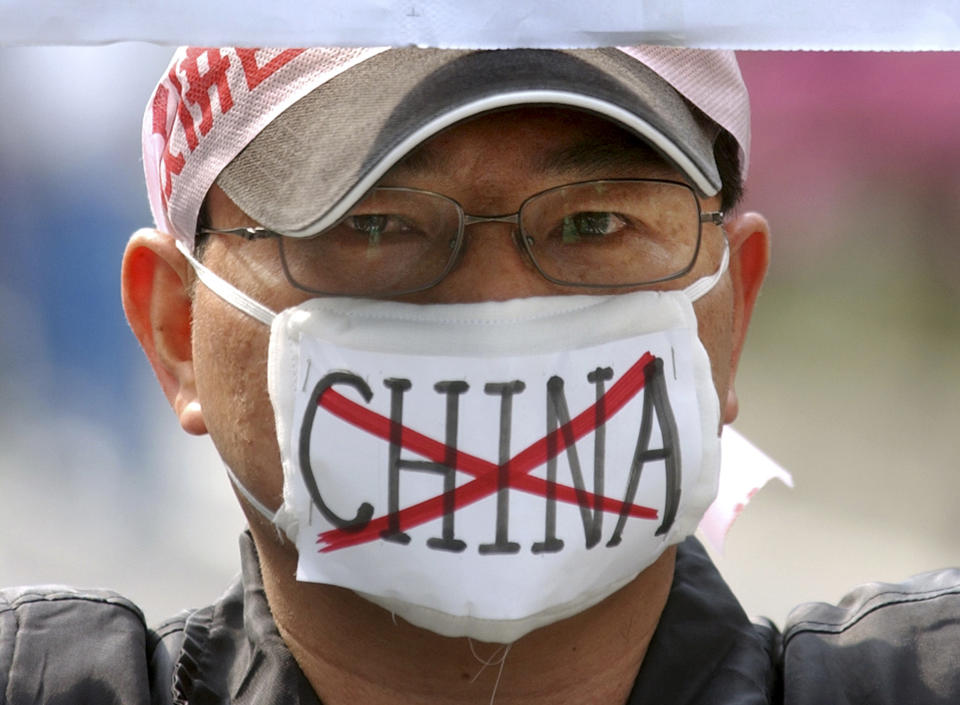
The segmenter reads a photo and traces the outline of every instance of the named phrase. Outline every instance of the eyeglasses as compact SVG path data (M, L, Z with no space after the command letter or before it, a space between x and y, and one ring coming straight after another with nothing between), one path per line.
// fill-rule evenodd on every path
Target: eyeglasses
M249 239L276 238L284 274L293 286L314 294L383 297L413 293L437 285L455 266L463 248L465 227L480 223L497 222L514 224L514 239L543 277L558 285L596 289L612 289L650 285L682 277L692 269L701 249L702 223L722 224L723 212L702 212L694 190L683 182L649 179L612 179L580 182L548 189L527 198L516 213L489 217L467 214L454 199L430 191L398 187L375 187L335 225L313 236L301 238L286 237L262 227L224 229L200 228L197 234L233 234Z

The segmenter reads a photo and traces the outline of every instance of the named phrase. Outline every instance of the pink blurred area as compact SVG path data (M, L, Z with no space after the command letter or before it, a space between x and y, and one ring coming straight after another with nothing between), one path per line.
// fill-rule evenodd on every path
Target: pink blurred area
M960 153L957 122L960 117L960 53L950 53L740 52L739 59L752 98L755 159L753 165L760 173L780 168L794 172L794 177L827 189L831 184L831 177L861 175L893 177L957 178ZM753 190L763 194L763 183L752 183Z
M787 252L824 245L824 240L857 234L834 225L826 230L807 227L848 208L888 208L891 200L912 211L938 214L927 227L936 227L936 222L957 226L960 195L960 53L739 52L741 68L750 91L753 113L753 147L745 206L776 214ZM871 205L871 192L878 201Z

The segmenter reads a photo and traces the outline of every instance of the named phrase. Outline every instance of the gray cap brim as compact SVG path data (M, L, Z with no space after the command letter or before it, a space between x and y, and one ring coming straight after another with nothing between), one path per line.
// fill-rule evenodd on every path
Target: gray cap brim
M647 141L705 196L715 195L722 187L712 148L718 128L694 110L671 85L643 64L615 49L567 51L523 50L467 51L404 48L389 50L360 63L313 90L266 126L219 175L216 182L247 215L272 230L294 237L312 235L335 223L394 165L416 147L445 128L467 118L493 110L522 105L554 105L575 108L606 117Z

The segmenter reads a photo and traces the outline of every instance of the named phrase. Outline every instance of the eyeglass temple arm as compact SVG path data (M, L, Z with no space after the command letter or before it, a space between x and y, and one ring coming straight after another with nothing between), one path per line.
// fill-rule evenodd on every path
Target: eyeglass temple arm
M700 214L700 223L711 223L718 226L723 224L724 212L722 211L713 211L709 212L704 212Z
M233 235L243 237L244 239L251 240L274 237L279 237L280 233L258 226L243 227L220 229L216 228L204 227L197 228L196 235L221 234Z

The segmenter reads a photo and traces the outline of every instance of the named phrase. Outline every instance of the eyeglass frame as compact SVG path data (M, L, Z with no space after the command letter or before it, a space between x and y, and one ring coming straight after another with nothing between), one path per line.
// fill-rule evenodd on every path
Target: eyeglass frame
M545 279L558 286L603 290L613 290L646 286L672 281L683 277L692 270L699 256L702 240L702 225L706 223L722 226L725 215L724 211L703 211L695 190L690 184L679 180L647 178L609 178L586 180L559 185L534 193L523 200L515 212L501 215L481 216L467 213L459 202L451 197L430 190L408 187L376 186L371 191L381 190L419 193L440 198L453 204L458 212L458 229L450 257L444 270L429 283L416 288L380 294L376 296L402 296L427 290L441 283L454 268L462 255L465 231L471 225L483 223L506 223L514 225L512 237L518 248L527 255L537 271ZM559 280L544 272L530 248L530 236L524 233L521 217L524 208L532 200L556 190L598 182L636 182L670 184L680 186L690 191L698 212L696 245L689 262L683 269L670 275L651 280L620 284L592 284ZM197 227L196 235L213 235L218 234L239 236L249 241L277 237L281 264L287 281L296 288L309 293L327 296L357 296L353 294L325 291L308 287L297 282L289 270L281 239L289 236L262 226L246 226L234 228ZM317 237L339 224L350 215L350 211L328 228L300 239L307 239Z

